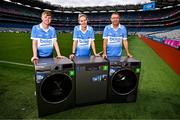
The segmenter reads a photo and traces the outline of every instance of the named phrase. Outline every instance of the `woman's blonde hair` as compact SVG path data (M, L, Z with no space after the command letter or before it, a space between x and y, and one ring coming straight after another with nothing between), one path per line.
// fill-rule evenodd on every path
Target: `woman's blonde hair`
M87 15L85 14L80 13L78 16L78 21L81 17L85 17L87 20Z

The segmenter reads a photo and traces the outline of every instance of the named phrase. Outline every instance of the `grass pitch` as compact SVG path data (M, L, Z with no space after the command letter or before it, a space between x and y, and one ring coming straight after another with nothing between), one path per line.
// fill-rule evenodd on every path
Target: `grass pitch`
M62 112L54 114L44 117L44 119L108 119L165 119L180 119L180 78L165 62L161 60L157 54L142 41L138 37L134 36L128 36L129 43L129 47L131 52L136 59L140 59L142 63L137 102L133 103L99 104L90 106L78 107ZM26 67L15 65L0 63L0 119L33 119L38 118L37 112L36 97L34 94L35 89L34 78L34 70L30 67ZM31 64L30 59L32 55L31 45L30 34L24 33L0 33L0 60L29 64ZM72 35L68 33L58 34L58 40L62 55L67 56L71 53L72 39ZM97 52L102 51L102 35L96 35L96 40L95 40Z

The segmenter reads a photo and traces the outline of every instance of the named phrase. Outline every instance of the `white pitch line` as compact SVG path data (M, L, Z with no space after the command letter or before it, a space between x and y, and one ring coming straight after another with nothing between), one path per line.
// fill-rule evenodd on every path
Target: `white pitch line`
M17 65L28 67L35 67L33 65L20 63L7 61L0 60L0 63L4 63L8 64ZM102 51L97 54L102 54L104 52Z
M28 67L33 67L33 65L20 63L7 61L0 60L0 63L4 63L8 64L17 65Z

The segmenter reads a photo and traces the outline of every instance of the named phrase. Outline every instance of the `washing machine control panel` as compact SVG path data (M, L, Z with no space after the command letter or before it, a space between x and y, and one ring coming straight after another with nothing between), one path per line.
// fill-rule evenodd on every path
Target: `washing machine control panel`
M94 82L99 82L106 81L108 79L108 75L106 74L100 74L102 75L93 76L91 80Z

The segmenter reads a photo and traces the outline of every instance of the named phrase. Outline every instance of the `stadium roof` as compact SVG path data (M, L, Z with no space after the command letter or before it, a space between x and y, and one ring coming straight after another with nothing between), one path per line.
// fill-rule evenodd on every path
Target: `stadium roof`
M117 5L111 6L113 5L101 6L97 6L99 5L92 7L64 7L58 4L53 4L50 2L43 2L43 0L3 0L6 1L12 2L18 4L19 4L36 8L53 10L55 12L73 13L91 13L108 12L113 12L117 11L117 12L134 11L141 11L143 7L143 5L139 4L134 5L130 4L126 5ZM176 6L180 4L180 0L154 0L152 1L156 2L156 9L160 9L165 8Z
M80 0L39 0L45 2L50 2L52 4L57 5L61 5L63 7L92 7L97 6L95 7L99 6L103 7L104 6L110 6L125 5L134 5L147 3L152 1L150 0L82 0L84 1Z

